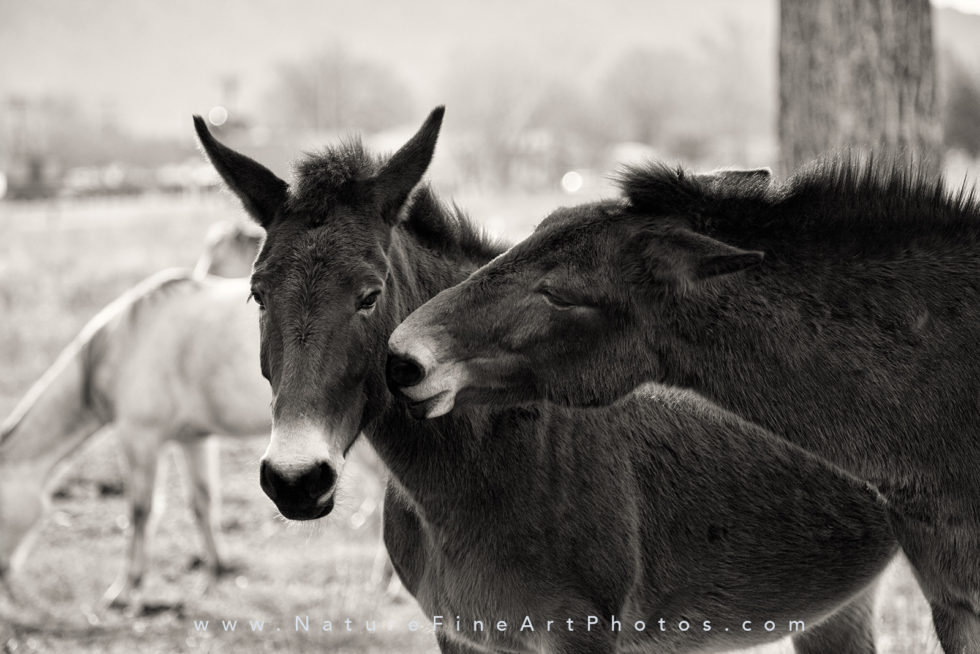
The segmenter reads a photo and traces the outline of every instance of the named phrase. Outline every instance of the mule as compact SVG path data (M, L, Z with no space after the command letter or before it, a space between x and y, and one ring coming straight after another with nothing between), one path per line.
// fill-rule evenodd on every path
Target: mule
M632 651L682 652L742 646L786 636L792 619L828 622L796 637L800 651L873 651L866 600L896 549L879 495L866 484L694 395L654 385L610 407L588 412L540 404L499 410L483 407L431 421L417 422L385 388L386 343L396 324L421 303L503 252L501 247L482 236L458 210L447 208L421 181L433 154L443 114L438 107L409 141L388 159L371 156L356 139L303 160L292 187L259 163L217 142L198 116L194 125L209 160L267 235L252 275L252 296L260 308L261 370L273 389L271 439L261 462L260 485L286 518L312 520L330 513L347 452L361 432L390 471L385 503L384 539L399 577L424 610L448 626L435 631L442 652L510 651L593 652ZM661 617L681 621L676 629L640 629L641 624ZM738 624L772 617L774 630L743 631Z
M640 382L655 381L689 388L876 485L888 499L896 534L930 603L938 638L947 653L980 652L980 420L976 414L980 375L980 223L980 206L971 193L947 194L942 181L928 181L901 164L829 160L805 169L783 186L774 184L765 170L727 172L704 176L658 165L628 169L620 180L624 198L554 211L527 240L416 311L390 339L406 392L428 417L440 416L457 404L516 403L546 399L564 405L603 405L627 394Z

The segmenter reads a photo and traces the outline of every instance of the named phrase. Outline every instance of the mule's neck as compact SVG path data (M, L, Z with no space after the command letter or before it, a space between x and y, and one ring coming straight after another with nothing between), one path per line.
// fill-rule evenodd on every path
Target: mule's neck
M88 353L92 343L89 339L78 338L62 352L58 359L32 387L0 428L0 466L23 464L35 465L46 475L58 464L107 422L99 414L90 400L92 377Z
M758 278L735 290L718 288L719 296L678 304L668 326L646 330L645 340L635 351L650 380L694 390L712 401L863 478L876 481L884 477L883 469L871 467L865 450L892 447L886 441L902 432L900 411L870 419L863 413L886 399L875 393L861 348L845 350L833 334L837 329L830 319L806 317L796 299L782 289L786 284ZM739 301L723 301L722 295L739 297ZM713 311L704 311L700 303L711 304Z
M493 257L489 254L484 258L476 258L456 252L435 250L420 243L404 230L394 229L393 242L390 248L390 263L395 290L392 294L397 305L392 313L394 320L393 328L417 308L440 292L463 281L474 271Z
M420 502L437 501L450 477L459 476L459 467L464 461L474 461L488 431L492 413L483 408L452 411L450 415L434 420L416 420L409 415L405 406L385 390L365 410L376 417L364 432L396 480ZM440 292L462 281L494 255L488 253L485 260L452 252L439 252L419 243L404 231L395 229L389 255L392 288L387 301L392 303L389 313L388 335L410 313Z

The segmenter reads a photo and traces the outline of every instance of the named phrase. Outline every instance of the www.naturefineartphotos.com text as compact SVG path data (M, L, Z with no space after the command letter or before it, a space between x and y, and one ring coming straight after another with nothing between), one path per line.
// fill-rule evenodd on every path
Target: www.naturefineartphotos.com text
M519 625L505 620L485 619L475 619L468 623L458 616L453 620L440 615L433 616L429 625L416 620L400 623L375 619L357 620L348 617L341 620L316 618L308 615L296 615L294 619L293 630L299 632L349 632L361 631L369 633L404 630L415 632L430 628L434 632L439 630L484 632L489 630L527 632L583 629L589 631L606 629L615 632L632 630L638 632L654 629L663 632L673 630L684 632L700 630L706 632L714 630L750 632L757 629L772 633L780 629L774 620L753 620L747 619L729 626L708 620L693 623L683 619L672 621L662 618L628 621L624 623L614 615L605 621L596 616L588 616L584 619L567 618L546 620L542 619L536 620L526 615ZM263 620L248 619L248 629L255 632L280 631L282 627L277 627ZM786 633L805 632L805 620L788 620L785 629ZM220 619L220 631L233 632L239 629L240 620ZM210 629L215 630L211 620L192 620L194 631L204 632Z

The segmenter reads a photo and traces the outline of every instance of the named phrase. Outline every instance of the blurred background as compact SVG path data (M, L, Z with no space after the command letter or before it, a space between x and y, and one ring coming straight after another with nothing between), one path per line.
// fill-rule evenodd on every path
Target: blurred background
M429 178L492 232L516 241L553 208L613 193L606 176L620 164L654 157L703 169L725 166L770 166L783 175L821 150L844 145L872 145L919 153L958 185L980 174L980 0L869 2L878 10L852 16L843 1L753 0L464 1L151 0L0 0L0 414L6 415L87 321L122 291L159 269L195 264L211 223L244 219L195 144L190 116L201 113L221 140L263 162L286 180L297 156L357 132L373 151L393 151L410 136L433 105L447 104L446 121ZM238 570L210 590L197 558L201 550L186 503L187 487L172 465L162 477L162 494L170 498L151 546L145 593L151 600L136 614L97 611L99 597L123 565L129 514L116 443L108 433L87 444L53 488L53 506L15 583L28 605L0 605L0 651L145 652L201 651L435 651L434 638L427 632L296 634L292 616L340 622L347 617L404 623L420 616L412 598L387 596L371 579L382 484L368 454L344 482L348 499L328 521L311 527L283 523L257 485L257 465L264 439L226 441L221 460L222 542ZM880 650L893 653L939 651L920 593L900 564L881 595ZM284 627L281 633L199 632L192 620L264 619Z

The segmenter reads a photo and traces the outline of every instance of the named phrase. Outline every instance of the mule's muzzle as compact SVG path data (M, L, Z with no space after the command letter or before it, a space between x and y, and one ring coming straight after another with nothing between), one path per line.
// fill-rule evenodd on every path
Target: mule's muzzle
M326 462L315 464L298 473L294 471L288 473L278 470L268 460L263 460L260 465L260 485L266 494L275 504L284 517L294 520L313 520L327 515L334 508L334 498L333 493L337 475L332 466Z

